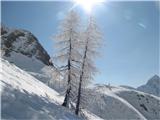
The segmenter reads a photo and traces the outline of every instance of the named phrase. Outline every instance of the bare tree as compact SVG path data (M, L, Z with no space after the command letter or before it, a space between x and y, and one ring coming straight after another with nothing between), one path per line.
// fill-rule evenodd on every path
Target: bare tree
M79 62L77 61L81 56L77 48L78 44L79 32L80 21L79 17L76 12L72 10L68 14L64 19L61 24L59 28L60 30L59 35L58 33L55 37L56 42L56 46L58 50L58 52L56 56L55 57L56 59L61 61L62 63L66 63L65 64L61 66L61 71L63 71L63 73L64 77L63 77L66 82L67 80L67 87L65 95L65 98L63 103L62 106L69 107L69 104L72 96L75 96L73 95L72 94L72 89L74 89L74 86L76 82L77 79L78 81L79 73Z
M93 17L90 17L88 26L86 30L82 36L82 41L81 41L83 45L83 54L81 67L80 74L78 90L78 93L76 107L75 114L79 115L80 105L83 101L80 100L84 99L80 97L82 97L82 91L85 87L87 84L87 83L91 82L92 79L93 81L93 77L97 71L96 67L93 60L98 55L97 48L99 48L100 44L100 41L102 37L100 32Z

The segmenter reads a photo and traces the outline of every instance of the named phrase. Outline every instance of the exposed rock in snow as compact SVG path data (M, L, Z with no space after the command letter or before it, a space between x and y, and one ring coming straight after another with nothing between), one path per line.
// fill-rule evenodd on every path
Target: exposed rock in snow
M160 77L158 75L154 75L152 78L150 78L146 84L139 87L136 89L150 94L152 94L160 97Z
M17 53L20 53L29 57L34 57L42 62L47 65L53 65L50 61L50 56L48 54L38 41L36 37L30 32L25 30L19 29L10 29L4 26L1 26L1 48L5 54L3 54L7 57L9 57L13 51Z

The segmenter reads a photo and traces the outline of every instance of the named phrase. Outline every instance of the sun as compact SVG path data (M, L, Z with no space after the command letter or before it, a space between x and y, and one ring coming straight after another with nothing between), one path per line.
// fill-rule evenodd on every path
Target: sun
M73 1L77 4L75 5L79 5L83 7L87 13L91 13L92 9L94 6L104 2L104 0L75 0Z

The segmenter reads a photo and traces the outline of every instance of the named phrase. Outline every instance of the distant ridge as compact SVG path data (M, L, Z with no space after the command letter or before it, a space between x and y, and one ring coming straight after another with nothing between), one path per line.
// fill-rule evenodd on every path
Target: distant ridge
M141 86L136 89L139 90L140 90L140 91L155 95L159 97L160 97L160 77L158 75L154 75L154 76L150 78L146 84Z

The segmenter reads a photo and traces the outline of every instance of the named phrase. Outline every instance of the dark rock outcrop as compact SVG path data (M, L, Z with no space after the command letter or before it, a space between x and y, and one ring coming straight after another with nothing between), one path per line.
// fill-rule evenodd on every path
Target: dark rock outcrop
M25 30L19 29L10 29L4 26L1 26L1 49L4 53L4 56L8 56L9 57L11 52L13 51L17 53L20 53L29 57L34 57L42 62L46 65L52 65L54 64L50 61L50 57L46 51L38 41L38 39L30 32Z

